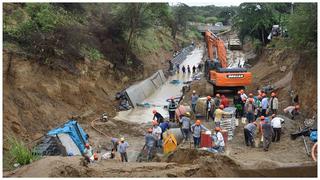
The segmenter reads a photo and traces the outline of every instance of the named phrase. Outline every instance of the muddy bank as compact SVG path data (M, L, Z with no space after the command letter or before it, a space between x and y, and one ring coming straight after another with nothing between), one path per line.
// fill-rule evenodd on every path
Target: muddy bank
M138 163L134 162L122 163L116 160L101 160L86 167L81 164L81 157L77 156L71 157L63 157L55 156L45 157L29 165L27 165L11 172L5 172L3 177L317 177L317 163L302 163L280 164L272 164L272 166L262 166L263 163L265 165L269 162L260 163L260 165L256 165L246 166L226 155L220 155L198 150L180 149L172 154L175 154L174 158L169 156L166 160L168 162L160 162ZM187 157L194 157L187 160L183 160L183 154L185 158ZM188 152L189 156L185 156Z

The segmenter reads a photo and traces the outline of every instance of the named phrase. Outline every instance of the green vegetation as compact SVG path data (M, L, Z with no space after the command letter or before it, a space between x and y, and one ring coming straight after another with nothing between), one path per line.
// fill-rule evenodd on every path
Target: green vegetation
M24 165L28 164L37 159L38 159L38 156L34 155L24 144L24 143L14 138L9 138L9 142L11 147L9 151L10 156L13 158L14 163L19 163L20 165Z
M239 37L242 42L247 35L253 39L258 39L263 43L261 44L265 45L267 41L268 32L269 33L272 27L272 25L276 23L271 9L267 4L259 3L242 3L239 7L238 15L234 17L234 26L239 32Z
M317 46L317 3L299 3L295 4L287 3L242 3L239 7L237 16L234 17L234 28L238 30L240 39L243 41L246 37L250 37L256 47L260 47L260 46L256 39L260 40L263 46L268 43L267 37L271 30L273 25L280 25L284 39L288 35L286 40L277 41L279 45L272 43L271 47L279 47L312 50L316 50Z
M296 48L312 49L316 50L317 48L317 4L315 3L298 3L300 4L295 4L295 6L293 14L289 19L288 25L288 33L292 40L293 44Z
M86 57L93 61L96 61L104 58L103 54L100 54L102 53L98 50L94 48L87 48L89 47L85 48L83 47L81 50L81 54L85 57Z
M4 3L4 42L6 48L17 47L20 54L23 53L31 59L36 59L39 63L47 65L54 68L67 70L72 73L78 73L75 64L85 58L95 61L101 59L107 59L116 64L125 65L138 65L134 62L139 62L135 54L151 53L156 52L159 48L163 48L167 50L173 50L176 44L180 45L187 41L195 40L195 38L202 38L195 29L189 30L188 20L192 17L192 11L186 4L179 4L175 6L170 6L166 3ZM156 37L160 34L168 34L167 38L161 37ZM170 35L175 41L169 41Z
M221 22L225 25L229 25L230 24L229 20L236 14L237 10L238 10L236 6L224 7L220 7L212 5L210 6L198 6L192 7L193 14L196 14L196 16L192 16L194 17L188 20L192 21L196 21L195 22L215 24L217 22Z

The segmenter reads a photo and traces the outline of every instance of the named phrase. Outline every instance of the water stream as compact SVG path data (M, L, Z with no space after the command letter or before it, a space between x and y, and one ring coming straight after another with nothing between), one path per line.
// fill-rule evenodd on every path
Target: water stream
M176 73L174 76L169 76L165 83L149 97L145 99L142 103L148 103L155 106L147 107L137 107L127 111L120 111L114 119L128 122L141 123L151 123L153 117L152 110L155 109L159 112L165 117L169 117L168 110L163 107L168 104L167 100L171 97L181 96L182 94L181 90L184 85L183 82L190 81L193 74L192 71L192 67L193 65L197 66L200 62L202 58L203 53L203 49L196 49L191 52L183 62L180 66L180 73ZM186 68L188 64L191 69L191 73L187 73L183 74L181 70L183 64ZM177 84L169 83L173 80L177 80L180 82Z

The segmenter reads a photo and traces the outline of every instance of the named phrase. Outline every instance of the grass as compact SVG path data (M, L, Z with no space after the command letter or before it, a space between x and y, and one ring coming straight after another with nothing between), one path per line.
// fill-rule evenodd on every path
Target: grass
M4 162L9 165L13 165L15 163L19 163L20 165L24 165L32 163L33 161L38 159L39 157L39 156L32 154L31 150L27 148L23 142L16 139L16 138L11 137L8 139L10 146L10 148L8 153L6 159L4 159Z
M147 30L146 31L142 37L140 37L136 38L133 44L133 48L135 52L139 52L138 53L143 55L144 54L153 53L160 49L161 48L168 50L169 50L172 48L172 44L167 37L160 33L157 33L157 30L151 28Z

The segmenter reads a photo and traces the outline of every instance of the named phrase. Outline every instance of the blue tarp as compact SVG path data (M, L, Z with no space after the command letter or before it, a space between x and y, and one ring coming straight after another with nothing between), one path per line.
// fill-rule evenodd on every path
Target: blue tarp
M59 135L57 134L64 133L69 134L71 138L77 146L82 154L85 148L85 143L88 143L88 136L78 123L74 120L70 120L62 126L54 129L48 132L47 135L52 136Z

